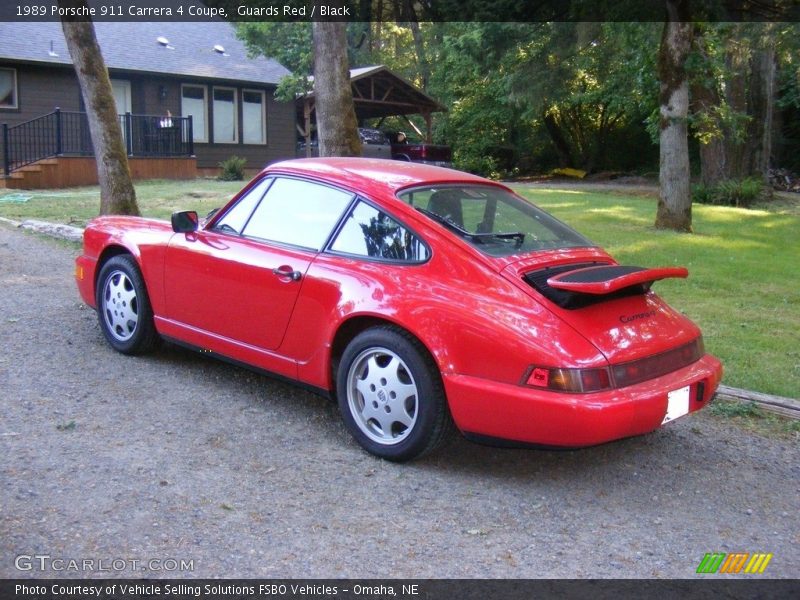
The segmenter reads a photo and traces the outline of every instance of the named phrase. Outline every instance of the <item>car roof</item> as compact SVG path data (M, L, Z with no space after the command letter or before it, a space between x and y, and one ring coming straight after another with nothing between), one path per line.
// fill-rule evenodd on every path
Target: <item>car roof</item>
M494 185L500 187L505 187L487 179L457 170L397 160L348 157L331 157L327 158L310 158L289 160L272 164L265 171L271 173L281 173L319 178L365 194L388 194L392 196L401 189L423 184L440 184L445 183Z

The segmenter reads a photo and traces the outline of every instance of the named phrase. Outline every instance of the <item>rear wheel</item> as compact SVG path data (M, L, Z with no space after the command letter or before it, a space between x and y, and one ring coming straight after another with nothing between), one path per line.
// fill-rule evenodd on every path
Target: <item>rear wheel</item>
M440 375L432 360L419 342L401 330L390 327L380 327L367 330L355 337L346 348L339 363L337 378L337 396L343 420L354 437L367 451L382 458L395 461L411 460L434 450L444 442L452 427Z
M137 354L147 352L155 346L159 338L154 325L152 310L142 275L134 259L129 255L121 255L110 258L102 267L97 280L96 297L97 310L100 326L108 342L115 350L127 354Z

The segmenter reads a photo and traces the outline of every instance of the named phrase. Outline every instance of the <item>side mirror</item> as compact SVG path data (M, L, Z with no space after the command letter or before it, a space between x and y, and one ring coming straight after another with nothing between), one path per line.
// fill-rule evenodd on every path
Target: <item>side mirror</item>
M172 230L177 233L190 233L196 231L199 225L199 219L196 211L180 211L172 214L171 217Z

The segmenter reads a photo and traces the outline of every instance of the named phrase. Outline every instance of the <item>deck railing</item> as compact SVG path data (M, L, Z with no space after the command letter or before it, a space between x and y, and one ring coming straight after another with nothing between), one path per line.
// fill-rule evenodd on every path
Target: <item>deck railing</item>
M60 156L93 156L94 152L89 131L87 115L80 112L62 111L57 108L54 112L14 126L2 125L3 171L6 176L17 169L44 159ZM194 155L192 117L140 115L126 113L118 116L128 157L177 157Z

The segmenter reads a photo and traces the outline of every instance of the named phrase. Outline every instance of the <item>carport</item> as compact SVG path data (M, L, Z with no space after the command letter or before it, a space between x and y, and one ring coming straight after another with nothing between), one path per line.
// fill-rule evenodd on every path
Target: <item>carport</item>
M386 117L395 116L402 117L417 134L429 144L432 140L432 112L445 112L446 108L415 86L381 65L350 69L350 76L357 121L361 124L368 119L380 119L378 127ZM311 135L311 126L314 119L315 100L313 90L305 96L297 99L297 131L309 144ZM407 116L420 113L426 124L426 132L422 132Z

